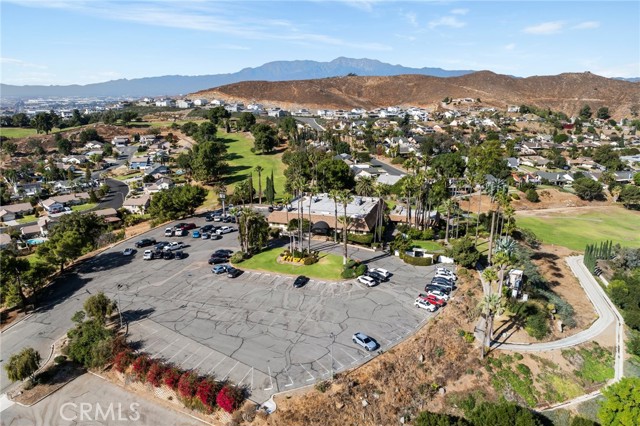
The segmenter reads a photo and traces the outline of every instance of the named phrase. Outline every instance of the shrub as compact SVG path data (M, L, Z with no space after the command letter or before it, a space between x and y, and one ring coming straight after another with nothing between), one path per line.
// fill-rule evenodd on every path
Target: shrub
M356 278L355 277L355 270L353 269L344 269L341 274L341 278L346 279Z
M435 235L433 230L429 228L422 231L421 235L421 239L424 240L429 240L433 239Z
M241 263L244 259L244 254L241 252L236 252L231 256L230 261L232 263Z
M350 242L367 245L371 244L373 240L373 234L358 234L348 233L347 236L347 240Z
M433 264L433 259L430 257L417 257L409 256L403 253L401 253L400 258L406 263L416 266L429 266Z
M196 396L208 411L211 411L215 408L216 404L217 395L222 387L220 383L217 382L210 378L203 378L198 384L196 392Z
M356 276L360 276L367 272L367 266L363 264L359 264L355 269L355 274Z
M164 372L162 377L164 384L168 387L173 390L177 390L178 383L181 377L180 372L176 367L171 366L166 368Z
M395 165L399 165L403 164L405 160L404 159L403 157L396 157L392 159L391 163Z
M137 380L144 382L146 379L147 374L151 364L148 354L140 354L135 360L132 365L132 369L135 376Z
M317 261L316 257L312 256L308 256L304 258L304 265L308 266L311 265L315 264Z
M357 262L351 259L349 259L346 264L345 267L345 269L350 269L356 266Z
M526 318L525 329L529 335L539 340L545 337L549 332L546 316L544 312L539 312Z
M155 387L159 387L162 383L162 379L165 371L165 367L158 361L151 361L151 364L148 370L146 378L146 382L150 384Z
M511 198L514 200L520 200L520 196L516 193L512 193L514 194L511 194Z
M177 388L180 395L184 398L192 398L195 394L197 388L198 378L196 374L191 371L187 371L182 374L179 379Z
M115 358L113 363L115 368L118 372L125 372L129 366L130 366L134 359L134 355L130 349L124 349L116 354Z
M231 413L239 408L244 399L243 391L236 387L225 385L220 391L217 395L216 399L217 405L225 411Z
M54 358L54 363L56 364L60 364L66 361L67 357L63 355L59 355Z
M530 376L531 375L531 371L529 367L527 365L519 363L518 365L517 363L516 369L522 374L526 376Z
M535 203L539 202L539 198L538 194L535 189L528 189L526 193L526 199L531 202Z
M315 389L322 393L326 392L330 387L330 383L327 381L320 381L322 382L318 382L315 386Z
M518 360L522 360L524 358L522 354L518 353L515 353L514 356L515 359Z

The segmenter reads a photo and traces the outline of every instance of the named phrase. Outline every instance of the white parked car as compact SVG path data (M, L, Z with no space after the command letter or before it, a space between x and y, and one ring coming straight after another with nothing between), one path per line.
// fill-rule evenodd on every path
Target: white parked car
M377 273L381 275L385 278L388 278L392 275L391 274L388 270L381 268L376 268L372 270L372 271Z
M228 226L223 226L215 232L219 235L220 235L229 233L234 231L234 228L232 228Z
M432 290L427 293L428 294L432 295L435 297L441 300L449 301L449 296L443 292L442 292L438 290Z
M184 244L182 242L178 241L170 242L170 243L164 247L164 250L169 250L171 251L180 249L184 248Z
M417 298L416 300L415 298L414 306L427 310L430 312L432 312L436 311L437 307L436 306L421 298Z
M436 268L436 275L443 275L452 277L457 278L456 274L452 271L448 269L440 267Z
M143 257L144 260L152 260L153 258L153 252L150 250L145 250Z
M376 285L377 285L377 281L370 277L364 275L357 277L357 281L368 286L368 287L372 287Z
M166 228L165 231L164 236L167 237L172 237L174 234L174 232L173 228L169 227L170 228Z

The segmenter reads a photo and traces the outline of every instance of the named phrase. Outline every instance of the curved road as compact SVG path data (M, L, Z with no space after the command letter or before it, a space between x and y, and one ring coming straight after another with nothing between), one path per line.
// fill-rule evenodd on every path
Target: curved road
M551 342L528 344L512 344L493 341L491 346L501 350L528 352L540 352L567 348L593 340L605 331L612 323L616 323L616 336L617 344L615 362L615 380L619 380L623 374L624 351L623 330L623 319L604 291L584 265L582 256L573 256L566 259L569 266L578 279L594 307L598 317L589 328L569 337Z
M109 193L104 197L96 208L96 210L104 209L109 208L113 208L117 210L121 208L127 195L129 191L128 185L121 181L114 179L108 178L105 183L110 187Z

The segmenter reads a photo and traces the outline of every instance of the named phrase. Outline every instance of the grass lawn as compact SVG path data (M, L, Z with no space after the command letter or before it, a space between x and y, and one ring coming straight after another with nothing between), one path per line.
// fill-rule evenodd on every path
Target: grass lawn
M15 220L19 224L23 224L32 222L36 222L37 220L36 216L34 214L30 215L27 215L21 218Z
M132 178L137 177L142 177L142 173L137 172L135 173L125 175L121 175L113 177L113 178L117 180L122 181Z
M0 136L4 136L10 138L21 138L37 134L36 129L34 128L28 128L6 127L0 127ZM75 129L82 127L83 126L77 126L75 127L70 127L63 129L54 128L51 132L52 134Z
M302 265L284 264L277 263L277 258L285 248L279 247L262 252L245 261L238 265L241 269L244 268L262 270L283 274L296 275L303 275L314 278L329 280L339 280L342 269L342 257L334 254L321 253L319 262L313 265L306 266Z
M263 195L266 188L266 177L271 175L273 169L276 199L280 198L283 194L285 181L284 172L285 166L281 159L281 153L275 154L263 154L257 155L251 152L254 142L240 133L226 133L219 128L219 138L223 140L227 146L228 151L227 160L230 172L226 179L226 183L229 187L233 187L236 183L247 178L257 165L262 166L264 170L262 173L262 185ZM257 173L253 172L253 180L255 189L258 190Z
M73 212L80 212L84 211L89 210L96 207L97 205L97 203L85 203L85 204L73 206L71 207Z
M443 251L444 249L442 245L435 241L425 240L416 240L414 241L413 242L413 246L425 249L426 250L436 252Z
M532 231L545 243L563 246L578 251L584 251L586 244L608 240L612 240L614 244L618 243L623 246L634 247L640 246L640 212L631 211L623 208L613 206L603 210L575 209L575 212L550 212L543 217L517 216L516 221L518 226Z

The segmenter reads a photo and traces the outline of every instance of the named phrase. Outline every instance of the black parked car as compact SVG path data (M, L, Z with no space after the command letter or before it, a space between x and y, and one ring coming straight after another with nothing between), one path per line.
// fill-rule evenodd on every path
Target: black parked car
M217 249L212 255L212 257L220 257L229 258L233 255L233 251L229 249Z
M220 264L225 263L228 261L226 257L211 257L208 261L209 264Z
M210 225L205 225L200 228L200 230L202 233L211 232L214 226L209 224Z
M449 287L433 284L427 284L425 287L425 291L436 290L438 290L448 295L452 292L451 291Z
M174 252L170 250L165 250L163 253L163 257L165 260L169 260L174 258L175 256Z
M175 259L183 259L185 257L185 253L183 251L179 250L174 252L173 252L175 256Z
M370 277L379 282L384 282L388 281L388 278L377 272L375 271L372 270L368 271L364 274Z
M304 286L309 280L309 278L301 275L296 278L293 284L294 288L300 288Z
M169 242L163 241L161 242L159 242L154 246L155 250L163 250L164 248L165 247L169 245Z
M227 268L227 276L230 278L235 278L242 274L244 272L236 268L231 267Z
M145 238L141 240L140 240L135 243L135 247L139 248L148 246L152 245L156 243L156 240L153 238Z

